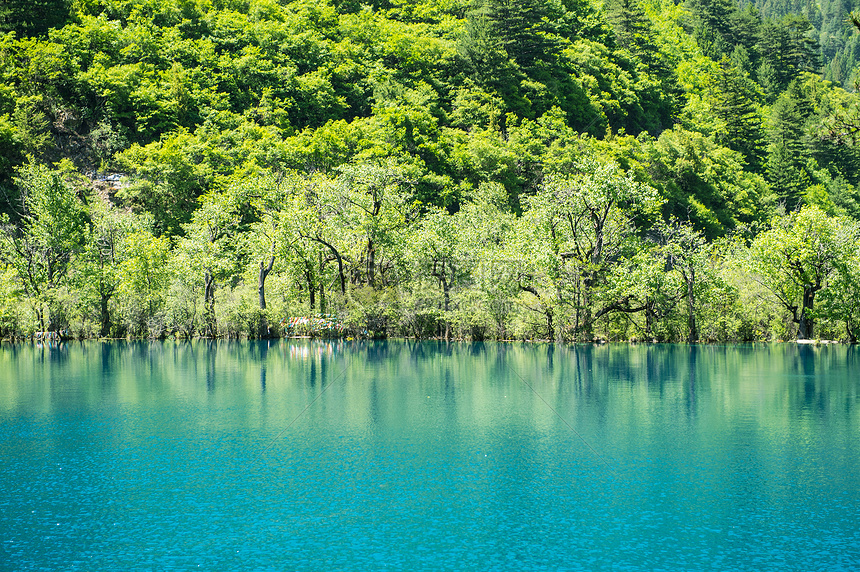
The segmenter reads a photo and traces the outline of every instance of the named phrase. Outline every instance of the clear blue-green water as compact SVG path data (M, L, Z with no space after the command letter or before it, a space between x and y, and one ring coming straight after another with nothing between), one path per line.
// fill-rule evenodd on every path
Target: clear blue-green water
M851 347L743 346L572 346L387 342L371 343L278 340L273 342L89 343L51 347L0 345L0 570L860 570L860 350Z

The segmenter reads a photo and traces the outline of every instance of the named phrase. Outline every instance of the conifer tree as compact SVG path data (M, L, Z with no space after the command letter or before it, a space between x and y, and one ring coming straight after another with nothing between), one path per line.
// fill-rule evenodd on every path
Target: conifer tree
M819 48L816 40L810 36L811 26L805 17L792 15L777 21L769 21L762 26L757 47L762 59L762 63L759 69L759 82L773 100L782 91L787 88L788 84L802 72L817 72L820 66Z
M606 17L616 35L618 45L629 50L634 53L644 47L653 47L653 31L642 4L639 0L608 0L605 6Z
M764 141L761 117L756 104L756 90L754 82L743 72L733 65L727 57L720 62L719 70L715 80L713 109L714 113L725 124L725 131L717 136L719 143L743 154L750 168L755 171L759 170Z
M554 53L555 40L552 35L553 30L550 4L545 0L487 0L488 13L494 24L495 30L510 58L523 70L533 69L537 62L545 59Z
M689 27L692 34L706 55L717 60L732 51L731 44L731 16L737 9L730 0L687 0L686 6L691 16Z
M730 41L735 47L742 46L748 50L754 51L759 36L759 32L762 24L761 16L756 8L753 4L749 4L744 9L732 11L729 15L730 33Z
M805 106L797 97L797 93L790 90L779 97L772 108L768 131L769 144L766 172L775 193L785 204L787 210L793 210L798 207L804 192L811 182L810 174L804 160Z

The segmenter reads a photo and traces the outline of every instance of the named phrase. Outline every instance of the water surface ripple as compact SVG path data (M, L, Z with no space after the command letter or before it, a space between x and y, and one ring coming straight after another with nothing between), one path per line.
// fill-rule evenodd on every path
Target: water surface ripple
M282 340L269 342L92 343L0 346L0 570L422 570L860 570L860 351L852 347L627 345L579 346Z

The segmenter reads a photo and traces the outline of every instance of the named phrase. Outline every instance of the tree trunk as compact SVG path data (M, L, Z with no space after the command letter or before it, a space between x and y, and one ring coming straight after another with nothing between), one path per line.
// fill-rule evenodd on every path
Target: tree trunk
M45 326L44 311L41 306L41 302L37 302L35 306L35 312L40 325L40 331L43 332L45 331Z
M695 300L693 288L695 277L692 273L686 281L687 287L687 295L688 327L688 343L694 343L698 341L699 337L698 327L695 316Z
M814 321L812 314L814 303L814 299L818 288L810 284L804 286L801 312L798 320L799 328L798 339L811 339L814 332Z
M316 307L316 291L313 274L310 264L306 264L306 270L305 274L308 287L309 297L309 309L312 314Z
M321 238L307 235L301 235L306 238L313 240L326 247L334 254L338 264L338 273L340 284L341 293L346 295L346 289L345 285L346 281L343 260L343 258L339 251L331 244Z
M584 281L584 289L582 297L582 303L580 317L581 321L578 334L581 341L592 341L593 339L592 320L593 322L591 303L591 291L588 281Z
M325 264L322 253L321 251L319 254L319 274L320 278L318 286L319 288L319 302L320 314L325 314L326 310L326 302L323 277L324 271L324 266Z
M215 297L214 293L215 287L215 281L210 270L206 269L204 273L204 337L215 338L217 331L217 327L215 315Z
M111 323L109 309L109 302L110 296L103 294L100 297L100 337L108 337L110 334L110 329Z
M447 279L445 265L444 261L441 264L441 270L438 270L435 261L432 275L436 277L439 281L443 291L444 332L444 339L449 342L450 338L450 322L448 314L450 307L450 284Z
M657 319L656 313L654 311L655 304L653 300L646 298L644 311L645 315L645 336L647 341L654 339L653 329Z
M553 319L553 308L545 303L539 293L534 287L526 285L520 285L520 288L524 291L531 292L538 300L543 313L546 319L547 329L547 335L549 340L555 340L555 329Z
M548 340L555 341L555 330L553 318L553 313L552 308L545 307L545 311L547 323L548 333Z
M446 341L450 341L450 321L449 317L450 301L450 287L446 278L443 273L440 278L443 289L443 306L445 318L445 332L444 337Z
M264 261L260 260L259 267L258 292L259 296L260 316L258 331L258 337L262 338L266 338L270 337L266 312L265 283L267 276L271 271L274 263L275 257L271 256L267 265L264 266Z
M694 268L689 267L681 273L687 285L687 343L695 343L699 341L699 326L696 322L696 296L693 291L693 287L696 282L696 272Z

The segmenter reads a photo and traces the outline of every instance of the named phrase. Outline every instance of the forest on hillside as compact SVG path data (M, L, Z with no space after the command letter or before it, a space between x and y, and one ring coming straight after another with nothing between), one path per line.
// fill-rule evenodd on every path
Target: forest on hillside
M484 339L716 341L826 338L854 342L860 332L860 108L854 85L859 41L846 0L733 2L726 0L378 0L1 0L0 22L0 336L13 339L51 331L67 337L261 337L275 335Z

